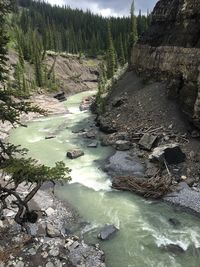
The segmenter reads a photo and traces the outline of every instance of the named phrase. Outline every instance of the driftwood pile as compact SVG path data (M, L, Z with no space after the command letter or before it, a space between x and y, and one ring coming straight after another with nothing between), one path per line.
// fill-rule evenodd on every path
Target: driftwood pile
M159 176L161 175L156 175L156 176L149 179L148 180L139 178L129 177L119 177L115 178L112 184L112 188L119 190L121 190L133 192L138 194L146 198L150 198L157 199L161 198L165 195L171 191L172 179L171 175Z

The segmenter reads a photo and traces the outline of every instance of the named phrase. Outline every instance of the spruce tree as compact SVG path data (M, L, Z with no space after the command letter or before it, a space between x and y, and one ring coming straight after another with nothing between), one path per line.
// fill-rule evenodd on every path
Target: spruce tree
M133 46L137 41L138 39L137 22L137 19L135 15L135 1L133 0L131 7L131 29L130 38Z
M29 0L28 4L24 3L28 0L17 0L20 6L18 14L16 14L17 19L16 24L21 30L25 38L25 42L30 39L27 35L30 30L38 32L42 41L44 49L58 51L63 51L73 53L77 53L81 52L90 55L94 52L104 54L107 50L107 45L105 41L107 37L107 32L104 30L107 29L107 21L109 20L112 24L112 37L117 53L119 52L118 41L120 33L128 37L130 32L129 30L130 18L125 17L123 18L114 18L112 17L108 19L91 13L92 12L84 12L78 9L74 10L70 8L63 8L56 6L52 6L44 1L37 1ZM28 56L27 44L22 50L24 51L24 59L29 61Z
M137 27L138 35L140 36L143 32L143 27L142 14L141 10L139 10L139 14L137 18Z
M135 1L133 0L131 7L131 29L129 39L128 55L129 65L131 60L131 55L133 47L136 43L138 39L137 23L137 19L135 15Z
M121 66L122 66L126 63L124 51L124 47L122 39L122 35L120 33L120 50L119 61Z
M34 67L35 73L35 77L36 83L38 87L43 87L44 83L43 78L43 65L42 67L43 53L42 44L36 31L32 34L32 54Z
M114 75L116 68L116 55L114 46L113 41L111 30L111 26L109 21L108 23L108 34L107 41L108 39L107 43L108 41L107 52L106 58L107 66L107 75L108 79L112 78Z

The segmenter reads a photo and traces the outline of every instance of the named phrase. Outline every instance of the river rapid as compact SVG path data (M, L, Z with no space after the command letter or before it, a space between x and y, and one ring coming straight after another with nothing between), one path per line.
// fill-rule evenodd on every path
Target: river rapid
M113 153L113 149L109 147L88 148L87 145L92 141L79 135L71 132L82 127L89 129L94 123L94 116L89 112L80 112L79 105L83 98L95 92L84 92L72 96L64 103L70 112L65 115L60 115L37 119L29 123L27 128L20 127L12 131L10 137L10 142L24 147L29 149L29 155L37 159L42 163L52 166L58 161L63 160L71 169L72 182L68 184L56 188L56 195L71 204L78 211L81 216L83 221L87 222L86 226L81 230L84 235L84 239L90 243L99 243L97 236L99 229L107 223L116 225L120 230L114 238L108 241L100 242L101 248L105 251L107 267L200 267L200 220L192 215L183 212L164 203L149 201L130 193L115 191L110 188L111 183L108 175L101 170L99 160L104 160ZM79 147L85 152L84 156L74 160L66 159L66 152L70 149ZM180 221L180 225L175 227L169 223L169 218L175 218ZM166 248L169 244L175 244L182 248L185 252L178 250ZM45 140L45 136L53 133L57 137L53 139Z

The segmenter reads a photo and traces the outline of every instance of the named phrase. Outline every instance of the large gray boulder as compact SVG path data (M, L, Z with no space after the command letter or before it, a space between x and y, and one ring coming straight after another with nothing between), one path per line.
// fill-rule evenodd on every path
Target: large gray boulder
M171 243L173 244L168 244L161 246L161 249L167 252L172 253L176 255L178 255L184 253L185 251L182 247L177 244L175 244Z
M70 151L68 151L66 156L71 159L75 159L84 155L84 152L82 150L78 149L74 149Z
M114 236L119 230L118 228L117 228L113 225L105 225L101 230L97 237L102 240L107 240Z
M107 171L108 172L110 176L114 177L123 176L128 176L143 177L144 175L145 170L144 166L141 162L139 158L135 155L131 155L129 151L117 151L114 155L109 158L108 163L105 167L105 171Z
M174 143L173 144L163 145L158 147L154 149L152 153L149 157L149 160L152 161L161 161L164 159L166 160L168 164L178 164L185 161L186 157L186 156L182 151L179 145L180 144Z

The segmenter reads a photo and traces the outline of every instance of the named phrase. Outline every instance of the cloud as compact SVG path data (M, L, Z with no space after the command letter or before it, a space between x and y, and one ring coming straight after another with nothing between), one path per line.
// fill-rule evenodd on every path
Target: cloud
M93 13L97 13L102 15L105 16L119 16L128 15L130 11L130 7L132 2L132 0L84 0L75 0L77 1L71 0L45 0L48 2L53 5L55 4L60 6L64 5L68 5L72 8L79 8L85 10L90 9ZM135 0L135 4L137 12L140 8L144 13L148 10L146 9L152 10L155 4L158 0Z

